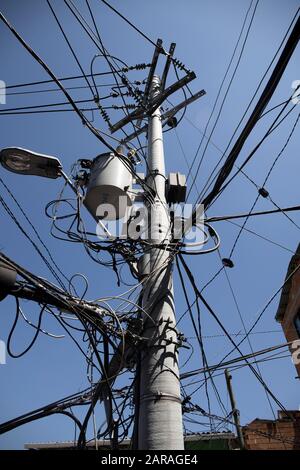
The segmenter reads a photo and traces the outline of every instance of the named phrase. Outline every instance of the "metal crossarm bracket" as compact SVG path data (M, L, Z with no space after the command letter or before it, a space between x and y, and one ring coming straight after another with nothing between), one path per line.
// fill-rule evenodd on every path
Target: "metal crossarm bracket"
M149 72L147 80L145 87L143 99L142 103L142 107L145 108L147 104L149 98L149 94L152 81L155 71L159 56L162 50L162 45L163 41L160 39L158 39L156 45L153 56ZM140 127L142 121L141 117L137 123L137 127Z
M187 99L182 102L173 108L164 113L162 116L163 119L169 119L169 118L174 116L178 111L187 106L193 102L200 98L206 94L206 92L205 90L201 90Z
M196 100L200 98L206 94L205 90L201 90L186 100L183 101L173 108L165 112L161 117L162 121L169 119L169 118L174 116L177 112L186 106L187 106ZM136 137L144 132L146 132L148 128L148 125L144 125L144 126L135 132L129 135L124 139L121 142L126 143L130 141Z
M161 82L161 90L162 92L165 88L167 76L169 71L173 55L175 50L176 44L177 43L171 43L170 49L169 50L169 54L167 58L166 64L162 75Z
M166 90L161 93L151 102L149 107L146 113L142 107L139 108L128 115L111 127L111 133L113 133L120 129L130 122L144 117L145 115L149 116L162 104L165 99L176 91L184 86L188 83L196 78L195 72L191 72L181 79L167 88Z

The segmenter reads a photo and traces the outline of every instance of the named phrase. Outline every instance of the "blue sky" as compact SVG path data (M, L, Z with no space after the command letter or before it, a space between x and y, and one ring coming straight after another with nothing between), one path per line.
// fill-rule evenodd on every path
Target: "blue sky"
M195 92L203 88L207 94L188 108L186 116L176 130L189 165L194 157L250 2L245 0L190 0L186 1L172 0L141 2L129 0L111 2L152 39L162 38L167 49L171 41L177 43L175 56L198 75L190 87ZM0 400L1 422L86 387L86 361L67 338L56 340L40 335L34 348L20 360L8 357L6 365L0 366L1 383ZM241 61L197 179L197 185L200 191L221 153L215 148L224 149L299 6L299 1L260 0ZM81 246L60 242L49 235L50 221L44 215L44 205L56 198L62 186L62 182L10 174L1 169L0 174L26 211L57 262L67 276L82 271L89 280L88 299L123 293L127 286L117 289L115 275L111 270L98 266L89 259ZM13 116L0 116L0 147L19 146L59 157L67 173L78 158L91 158L106 150L72 112ZM243 232L233 256L235 267L227 272L243 319L248 328L283 281L291 253L248 232ZM81 74L44 0L10 1L0 0L0 10L59 77ZM154 48L98 0L92 0L91 4L106 49L130 65L150 61ZM8 85L48 79L47 75L16 40L5 25L1 23L0 78ZM299 204L299 133L297 129L272 173L266 187L274 201L281 207ZM63 417L51 417L27 425L0 437L0 449L22 448L24 442L74 439L74 425ZM247 367L233 372L233 383L243 425L256 417L272 418L272 414L262 387ZM32 247L0 207L1 227L1 250L20 264L35 273L52 281L51 275ZM289 358L261 364L261 371L266 382L287 409L299 409L299 383L295 379L296 371ZM260 186L290 132L299 111L298 106L263 145L246 168L246 174ZM248 212L255 199L258 190L243 176L239 175L206 214L210 216ZM299 229L280 214L249 219L247 228L294 251L299 242ZM224 272L206 289L206 297L228 330L235 334L243 328ZM89 71L91 61L97 50L61 2L52 1L84 69ZM285 342L284 336L274 318L278 304L278 296L267 309L251 336L252 348L257 350ZM206 310L201 308L203 334L209 363L214 364L232 347ZM203 256L185 257L200 288L221 267L217 252ZM299 50L298 46L270 103L269 108L287 99L292 94L291 83L299 78ZM165 151L167 171L188 172L187 166L175 132L165 133ZM32 95L9 95L5 106L0 104L0 109L66 101L60 92ZM0 339L6 341L14 318L14 301L8 298L0 304ZM228 257L238 229L227 222L215 224L221 239L221 256ZM242 162L267 129L276 114L270 113L259 124L248 140L237 162ZM14 341L14 348L19 351L28 344L32 335L32 328L20 322ZM186 308L177 273L175 272L176 311L178 318ZM196 350L183 371L201 368L201 356L195 340L190 339ZM228 404L224 376L216 377L216 384L227 408ZM180 330L188 337L194 337L190 321L186 316L180 324ZM207 405L202 389L193 396L193 401L206 409ZM37 309L27 302L24 309L32 321L36 321ZM260 198L255 210L273 209L271 203ZM88 90L72 92L76 99L90 98ZM60 335L59 327L49 318L44 325ZM219 415L220 410L211 389L212 411ZM96 115L94 124L107 132L105 124ZM80 0L75 3L87 17L85 2ZM108 70L100 59L95 66L96 71ZM2 186L0 194L16 210ZM190 204L196 201L197 192L194 187L189 199ZM292 218L300 227L300 215L293 212ZM183 98L179 93L170 99L175 103ZM242 347L243 353L249 353L249 345L245 342ZM180 360L183 365L188 356L184 351ZM104 415L99 410L97 418L100 423ZM129 275L125 273L126 281L131 282ZM147 76L139 73L138 78Z

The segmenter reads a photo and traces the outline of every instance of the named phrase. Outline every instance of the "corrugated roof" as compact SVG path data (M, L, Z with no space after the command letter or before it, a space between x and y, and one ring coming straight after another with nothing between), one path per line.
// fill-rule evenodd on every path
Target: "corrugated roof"
M227 432L219 432L209 433L211 432L190 434L184 436L184 442L191 442L207 440L225 439L226 440L233 439L237 436L233 433L229 431ZM55 442L33 443L26 443L24 446L25 449L51 449L76 448L77 444L72 441L57 441ZM102 440L97 440L98 447L110 447L110 441L106 439ZM121 447L130 445L130 439L126 439L121 443ZM87 447L95 447L95 441L91 441L87 443Z

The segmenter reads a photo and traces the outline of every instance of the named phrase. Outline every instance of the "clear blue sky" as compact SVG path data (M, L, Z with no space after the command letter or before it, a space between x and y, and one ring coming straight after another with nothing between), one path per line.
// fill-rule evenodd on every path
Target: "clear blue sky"
M236 41L250 2L245 0L171 0L144 2L115 0L110 2L154 40L162 38L167 49L171 41L177 43L176 56L197 74L197 78L191 85L193 92L204 88L208 94L188 108L187 117L176 129L188 161L192 161ZM1 365L0 414L2 422L84 388L87 382L85 360L67 338L56 341L41 334L34 348L21 359L7 358L7 365ZM297 0L260 0L240 64L212 140L214 144L209 146L196 185L201 189L220 154L216 147L225 148L251 97L282 39L299 5ZM37 115L0 116L0 147L18 146L60 157L67 173L77 158L92 157L106 150L72 112ZM49 235L50 221L44 215L44 205L56 198L61 188L61 182L14 175L0 169L1 175L25 209L60 266L68 277L80 271L90 279L87 298L91 299L123 292L116 287L114 273L93 263L85 254L81 246L57 241ZM235 267L228 272L242 317L247 327L251 325L268 300L283 282L291 253L248 232L243 232L233 256ZM0 0L1 11L58 76L76 75L80 72L44 0L8 1ZM92 0L91 4L105 45L109 52L131 65L151 60L153 47L98 0ZM7 85L47 79L45 72L18 43L6 26L0 22L0 77ZM299 204L299 130L297 130L271 175L267 188L274 201L281 207ZM74 426L67 418L54 416L25 426L0 437L0 449L22 448L25 442L74 439ZM271 418L272 414L263 389L249 369L243 368L233 372L233 382L242 423L247 423L256 417ZM51 275L31 246L0 207L1 225L1 250L29 270L52 281ZM296 371L289 358L260 364L264 379L287 409L299 409L299 381L295 380ZM264 144L246 168L247 173L259 186L289 134L300 108L296 108L280 127ZM223 272L206 291L206 297L230 333L242 331L241 322L226 278ZM257 194L255 187L241 174L209 211L209 216L248 212ZM280 214L249 220L248 228L294 251L299 241L299 229ZM96 48L75 23L61 1L55 0L54 5L85 70L89 70ZM285 338L274 318L278 304L278 296L268 308L251 336L252 348L257 350L284 342ZM210 365L214 364L232 347L203 307L201 313L205 347ZM186 258L199 286L203 286L221 265L217 253L204 256ZM276 105L290 96L292 82L300 78L298 45L269 107ZM165 136L165 152L168 171L189 171L174 131ZM8 96L6 108L66 100L60 92L37 95ZM0 339L6 340L14 318L14 300L7 299L0 304ZM238 229L230 223L222 222L216 225L221 238L221 255L228 257ZM253 132L239 158L240 163L263 135L274 116L271 112ZM13 341L17 352L29 343L33 330L21 321ZM176 310L179 317L186 307L176 272L175 276ZM201 355L192 337L195 352L183 370L188 371L201 367ZM223 374L216 378L216 384L227 408L228 403ZM179 328L188 337L194 336L189 319L185 317ZM192 397L194 402L207 409L205 394L203 389ZM36 321L37 309L27 302L24 309L32 321ZM210 387L212 411L220 415L220 409ZM256 210L273 209L269 201L259 200ZM61 335L59 326L49 319L44 326ZM74 98L90 98L88 90L73 93ZM87 17L86 2L79 0L75 3ZM96 65L96 71L108 70L100 60ZM100 118L96 117L95 125L107 131ZM13 204L1 186L0 192L14 209ZM291 218L300 226L300 214L294 213ZM194 203L198 193L193 189L189 202ZM245 342L242 347L243 353L249 353L249 345ZM181 364L188 358L187 353L183 352ZM97 417L99 424L103 416L101 410ZM172 100L182 98L178 94Z

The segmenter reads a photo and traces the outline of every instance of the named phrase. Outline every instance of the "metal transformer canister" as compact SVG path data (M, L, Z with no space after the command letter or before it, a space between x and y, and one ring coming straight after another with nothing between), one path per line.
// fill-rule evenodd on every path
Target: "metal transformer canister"
M130 192L133 180L130 160L126 157L122 155L117 155L113 153L104 153L95 158L92 165L86 195L84 200L84 204L93 216L98 219L112 220L116 220L124 217L126 213L127 208L132 205L132 200L130 196Z

